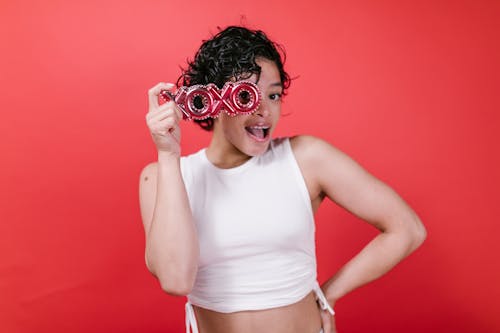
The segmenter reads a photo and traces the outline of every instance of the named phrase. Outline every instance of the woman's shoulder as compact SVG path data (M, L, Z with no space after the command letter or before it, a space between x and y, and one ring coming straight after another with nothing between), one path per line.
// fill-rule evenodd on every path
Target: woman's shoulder
M156 162L151 162L144 166L142 170L141 169L140 177L141 181L146 181L152 178L152 177L156 177L158 165L158 162L154 161Z
M302 170L313 174L327 172L333 167L338 169L348 167L352 164L345 161L350 161L351 159L348 155L327 141L317 137L309 135L299 135L290 138L290 143L294 156Z
M290 143L292 150L297 158L310 160L314 160L318 158L322 154L331 152L337 150L333 145L322 139L315 136L309 135L298 135L289 138Z
M294 153L306 151L313 149L321 149L321 144L327 144L327 142L317 137L310 135L295 135L297 136L282 137L274 138L271 143L271 147L275 148L276 147L283 147L289 144L292 149Z
M307 146L316 144L319 141L324 141L319 138L315 136L309 135L297 135L295 136L289 137L289 140L292 146L292 148L297 149L302 149L307 148Z

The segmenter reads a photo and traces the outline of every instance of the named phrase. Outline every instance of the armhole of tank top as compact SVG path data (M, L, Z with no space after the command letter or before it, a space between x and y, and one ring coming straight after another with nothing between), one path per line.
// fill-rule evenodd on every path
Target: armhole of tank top
M301 193L305 204L308 209L309 214L313 222L314 220L314 215L312 207L311 201L305 180L299 166L298 162L295 157L290 141L290 138L287 138L284 143L284 152L289 160L291 165L299 187L300 187Z

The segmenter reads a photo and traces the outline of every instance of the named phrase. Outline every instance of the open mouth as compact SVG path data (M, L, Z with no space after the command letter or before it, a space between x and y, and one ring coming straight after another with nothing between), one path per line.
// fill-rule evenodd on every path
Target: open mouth
M245 127L245 130L253 137L258 141L262 141L266 140L268 136L270 131L270 127L268 126L248 126L250 127Z

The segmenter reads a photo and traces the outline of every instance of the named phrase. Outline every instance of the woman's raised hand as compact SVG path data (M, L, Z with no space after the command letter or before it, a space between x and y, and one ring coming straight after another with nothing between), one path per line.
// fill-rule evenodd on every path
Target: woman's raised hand
M159 100L159 95L162 90L170 90L176 86L170 83L159 83L148 91L149 101L149 109L146 117L146 121L154 142L157 148L158 152L165 152L180 156L180 143L181 133L179 125L179 122L182 118L182 113L173 100L160 105Z

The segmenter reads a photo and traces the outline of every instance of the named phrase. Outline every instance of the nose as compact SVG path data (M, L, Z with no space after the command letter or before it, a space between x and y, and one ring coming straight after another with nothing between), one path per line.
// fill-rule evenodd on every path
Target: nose
M262 98L260 104L255 113L255 115L257 115L261 117L268 117L270 114L270 110L269 106L265 100L263 99Z

